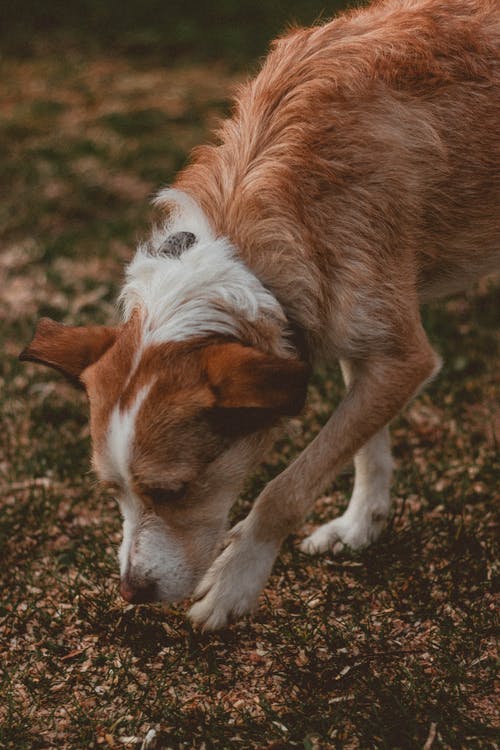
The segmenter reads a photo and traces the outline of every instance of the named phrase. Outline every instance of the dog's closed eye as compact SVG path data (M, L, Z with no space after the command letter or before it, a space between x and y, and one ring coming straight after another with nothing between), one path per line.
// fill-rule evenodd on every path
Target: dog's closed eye
M183 483L178 489L170 489L162 487L148 487L144 489L144 493L151 502L156 505L166 505L178 502L184 498L187 490L187 483Z

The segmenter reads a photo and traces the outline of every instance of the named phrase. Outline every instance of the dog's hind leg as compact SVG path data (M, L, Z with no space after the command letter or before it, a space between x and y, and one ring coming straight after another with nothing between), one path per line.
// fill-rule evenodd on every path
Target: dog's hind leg
M335 553L342 551L346 545L355 551L376 540L384 527L390 508L390 489L393 465L390 447L389 429L386 425L374 435L356 454L354 459L355 473L354 489L347 509L341 516L319 527L301 543L300 549L307 554L318 554L331 549ZM342 361L341 368L347 388L352 381L352 371L348 361Z

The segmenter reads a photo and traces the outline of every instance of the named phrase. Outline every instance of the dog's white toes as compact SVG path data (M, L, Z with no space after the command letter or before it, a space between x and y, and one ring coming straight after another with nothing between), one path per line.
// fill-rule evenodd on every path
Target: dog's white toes
M330 549L338 537L326 532L326 524L317 529L309 536L302 541L299 548L303 552L309 555L315 555L324 553Z
M210 569L208 573L203 577L197 586L192 596L193 600L198 601L204 598L210 589L213 583L213 578L212 569Z
M343 553L346 549L346 545L343 542L339 541L333 545L332 550L332 554L335 555L339 555Z
M202 628L203 631L213 631L224 628L228 621L228 614L220 608L214 608L213 603L209 597L195 603L189 610L188 615L192 623L197 626Z
M187 613L192 622L206 631L219 629L225 627L231 619L235 619L251 611L256 607L259 596L268 578L278 549L277 545L253 541L251 533L247 533L240 527L232 537L229 545L215 561L198 586L193 597L198 599Z
M330 550L335 555L341 554L348 548L355 550L359 550L368 545L378 536L380 530L369 524L352 520L348 517L342 516L319 527L310 535L303 540L300 545L300 551L310 555L320 554Z
M188 613L189 617L193 623L204 631L211 631L223 628L232 620L252 611L256 606L260 590L260 586L258 589L243 591L237 586L227 586L226 578L222 572L220 577L205 589L205 593L203 597L193 604Z
M346 540L346 531L342 516L328 523L324 524L316 529L312 534L301 542L300 549L307 554L313 555L331 551L335 554L339 554L345 548Z

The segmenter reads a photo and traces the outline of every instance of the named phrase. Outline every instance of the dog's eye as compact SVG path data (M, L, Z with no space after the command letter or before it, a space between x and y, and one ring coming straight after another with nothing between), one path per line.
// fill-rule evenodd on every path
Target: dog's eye
M161 505L173 504L183 499L186 493L187 488L187 484L183 484L180 488L174 490L161 487L148 487L145 492L147 496L154 504Z

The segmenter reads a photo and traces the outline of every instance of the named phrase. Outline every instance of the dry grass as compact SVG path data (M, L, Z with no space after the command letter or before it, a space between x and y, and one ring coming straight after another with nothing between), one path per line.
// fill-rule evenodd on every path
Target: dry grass
M205 139L215 117L225 110L233 79L220 68L179 70L143 69L122 59L77 58L2 62L0 142L2 245L0 267L2 453L0 459L2 590L0 633L2 695L0 748L305 748L498 748L498 719L495 562L498 558L498 509L493 496L498 483L497 334L498 297L488 284L425 311L425 323L446 363L440 378L394 423L393 438L398 465L393 522L378 545L359 555L311 560L298 553L295 538L286 544L255 617L214 636L198 635L186 622L183 609L126 606L118 597L116 551L120 538L120 519L113 499L97 491L88 470L89 444L85 398L55 376L17 362L17 354L29 339L36 317L45 314L70 323L111 321L122 267L149 219L148 197L178 169L192 145ZM337 373L316 375L303 425L279 444L234 511L240 518L265 480L281 468L317 431L342 393ZM346 473L317 504L307 526L326 520L346 504L352 477Z

